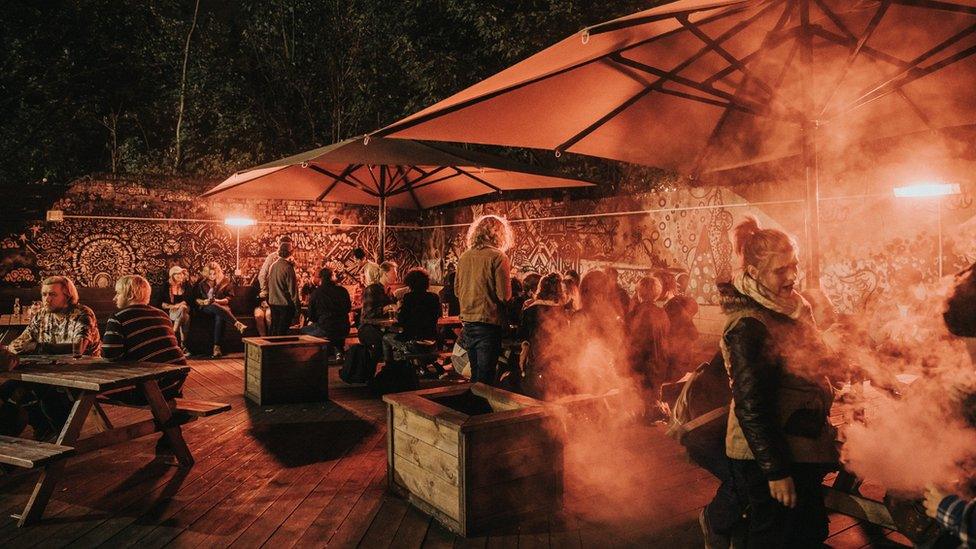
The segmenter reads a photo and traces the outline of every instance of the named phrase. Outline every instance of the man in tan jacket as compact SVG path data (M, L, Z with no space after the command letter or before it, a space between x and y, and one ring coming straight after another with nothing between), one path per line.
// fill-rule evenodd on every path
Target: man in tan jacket
M457 268L456 292L460 305L460 315L463 327L461 346L467 351L471 364L472 382L496 383L496 364L501 352L501 341L507 321L504 306L511 296L511 264L505 252L512 242L510 227L505 219L492 215L488 215L475 220L469 229L467 236L468 249L459 257Z

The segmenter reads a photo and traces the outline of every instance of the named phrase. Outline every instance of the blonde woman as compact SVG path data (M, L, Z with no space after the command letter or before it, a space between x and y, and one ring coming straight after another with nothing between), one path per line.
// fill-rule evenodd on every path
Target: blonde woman
M204 269L204 277L199 283L197 287L196 303L200 306L200 313L214 318L213 342L213 358L220 358L223 354L220 346L223 336L225 324L229 322L234 324L235 328L242 333L246 330L246 325L236 319L230 309L230 298L235 295L233 286L225 276L219 264L215 262L209 262Z
M462 345L470 358L473 382L495 384L497 360L501 352L501 340L508 321L505 317L505 304L511 297L511 264L505 253L513 241L510 225L505 219L494 215L487 215L474 220L467 233L468 249L458 258L456 285L456 293L459 299L462 324Z
M362 270L362 281L365 287L363 294L363 301L358 332L358 336L362 344L367 347L374 362L378 362L382 355L382 348L383 332L379 323L387 317L387 313L394 304L394 301L387 291L385 284L390 282L390 272L395 273L395 268L384 270L380 265L369 261Z
M720 344L730 378L733 398L726 436L726 454L730 459L736 492L744 495L750 508L749 547L820 547L828 532L828 522L820 484L828 470L835 468L838 457L835 445L835 431L827 420L833 397L816 367L822 349L810 306L795 288L798 275L797 246L791 237L780 230L761 228L756 218L748 217L734 228L734 244L742 266L730 284L720 284L721 305L728 320ZM710 525L707 510L700 521L708 534L723 534Z
M173 325L173 329L179 343L185 354L185 345L190 322L190 305L192 298L192 290L187 283L187 270L178 265L174 265L169 270L168 282L158 288L156 297L153 301L153 304L167 313Z

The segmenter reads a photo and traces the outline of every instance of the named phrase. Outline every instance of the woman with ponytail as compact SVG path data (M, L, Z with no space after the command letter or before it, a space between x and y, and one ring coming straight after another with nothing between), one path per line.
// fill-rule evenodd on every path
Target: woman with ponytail
M743 262L731 283L719 285L722 307L728 319L720 345L732 382L733 402L726 435L726 452L731 461L736 492L750 505L748 547L820 547L828 535L827 516L820 487L825 474L836 467L838 457L834 430L827 421L832 399L829 387L816 374L822 348L810 307L795 287L798 275L797 245L790 236L779 230L761 228L756 218L748 217L734 228L734 249ZM715 535L728 535L731 524L713 524L706 510L701 522Z

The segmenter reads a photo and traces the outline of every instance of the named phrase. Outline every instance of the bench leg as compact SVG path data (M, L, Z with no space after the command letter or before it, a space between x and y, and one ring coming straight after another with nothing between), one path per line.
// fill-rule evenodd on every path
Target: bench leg
M193 458L182 436L180 426L163 427L168 425L173 415L171 408L163 396L155 380L139 383L151 410L154 418L162 428L163 434L169 443L180 465L187 467L192 466L194 462Z
M65 465L65 460L60 460L44 467L23 512L18 518L18 526L30 525L40 519L56 484L62 473ZM59 445L72 446L78 438L94 402L94 394L85 393L75 402L56 443Z

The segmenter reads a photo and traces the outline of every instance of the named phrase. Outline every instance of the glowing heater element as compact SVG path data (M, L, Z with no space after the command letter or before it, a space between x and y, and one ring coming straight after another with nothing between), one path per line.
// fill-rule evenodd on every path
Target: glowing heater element
M239 227L243 227L256 225L257 221L253 219L249 218L239 217L229 217L224 219L224 223L229 226Z
M922 183L918 184L893 188L895 197L933 197L960 194L960 186L956 183Z

